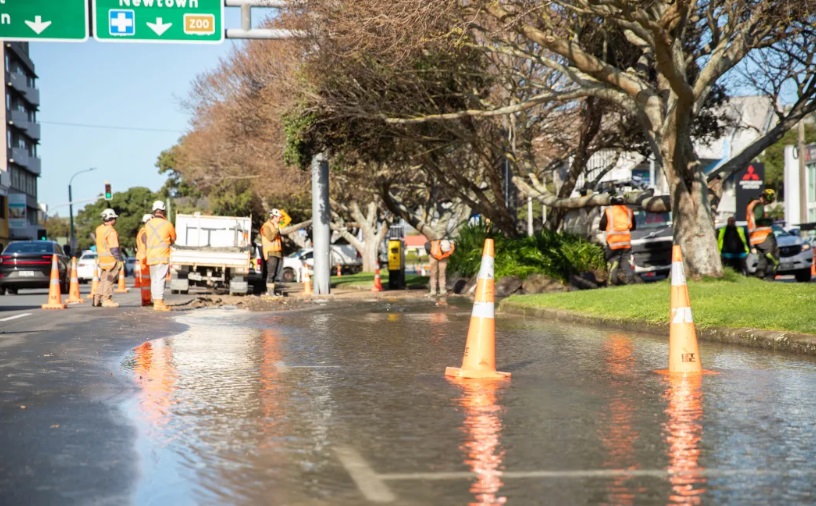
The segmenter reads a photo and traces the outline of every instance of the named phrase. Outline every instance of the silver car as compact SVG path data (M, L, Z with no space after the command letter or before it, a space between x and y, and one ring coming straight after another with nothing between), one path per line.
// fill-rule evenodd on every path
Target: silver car
M811 278L811 268L813 261L813 251L810 244L806 243L797 235L792 234L786 231L779 225L772 225L773 232L776 237L780 253L780 263L776 272L780 275L794 275L797 282L809 282ZM749 273L755 273L757 265L757 255L750 253L746 261Z

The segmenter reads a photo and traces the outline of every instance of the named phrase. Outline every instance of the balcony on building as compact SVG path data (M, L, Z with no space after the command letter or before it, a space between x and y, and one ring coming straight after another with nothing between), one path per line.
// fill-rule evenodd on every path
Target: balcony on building
M28 88L26 77L24 74L17 72L6 72L6 81L8 85L20 93L25 94Z
M35 141L39 141L41 138L41 127L39 123L33 122L29 122L28 125L26 135Z
M27 130L29 125L27 113L25 111L13 110L8 113L9 123L17 128L23 130Z
M11 148L10 153L11 151L10 161L18 165L28 168L30 161L30 157L26 149L17 147Z
M34 156L28 156L28 164L26 168L32 173L38 176L41 174L41 161L38 157Z
M25 93L25 97L26 101L30 103L32 106L37 107L40 105L40 93L38 89L31 87L27 87Z

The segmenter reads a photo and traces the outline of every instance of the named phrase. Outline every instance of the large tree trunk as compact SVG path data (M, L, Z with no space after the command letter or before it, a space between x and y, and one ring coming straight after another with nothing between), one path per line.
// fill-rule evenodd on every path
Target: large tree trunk
M347 206L348 212L361 232L363 237L362 241L348 231L344 223L334 224L332 228L339 232L360 254L363 264L362 268L363 272L374 272L379 264L378 254L380 245L383 241L388 228L388 223L380 218L378 206L373 202L367 203L365 214L357 201L351 201Z
M663 128L660 150L664 168L670 187L673 217L674 243L681 246L687 275L693 278L704 276L722 277L722 268L716 238L714 232L707 182L694 152L690 134L690 123L685 121L684 114L675 112L669 122L675 123Z

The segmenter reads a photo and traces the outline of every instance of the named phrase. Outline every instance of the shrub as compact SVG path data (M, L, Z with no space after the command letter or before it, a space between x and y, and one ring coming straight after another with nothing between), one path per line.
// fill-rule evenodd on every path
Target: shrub
M605 269L605 262L602 248L581 237L570 234L562 234L545 230L534 236L517 239L510 239L499 236L494 238L496 251L495 276L498 278L508 276L516 276L523 279L534 273L542 273L566 283L572 275L590 271L596 271ZM485 225L478 225L467 225L462 228L456 241L456 249L449 261L449 271L468 277L478 273L484 241L488 234Z

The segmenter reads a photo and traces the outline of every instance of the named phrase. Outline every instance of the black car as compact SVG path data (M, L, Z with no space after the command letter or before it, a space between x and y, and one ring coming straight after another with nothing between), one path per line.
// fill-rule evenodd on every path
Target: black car
M14 241L7 246L0 256L0 295L7 293L16 294L19 288L49 288L53 254L57 255L61 288L63 295L68 292L70 278L69 267L69 257L65 255L61 246L54 241Z

